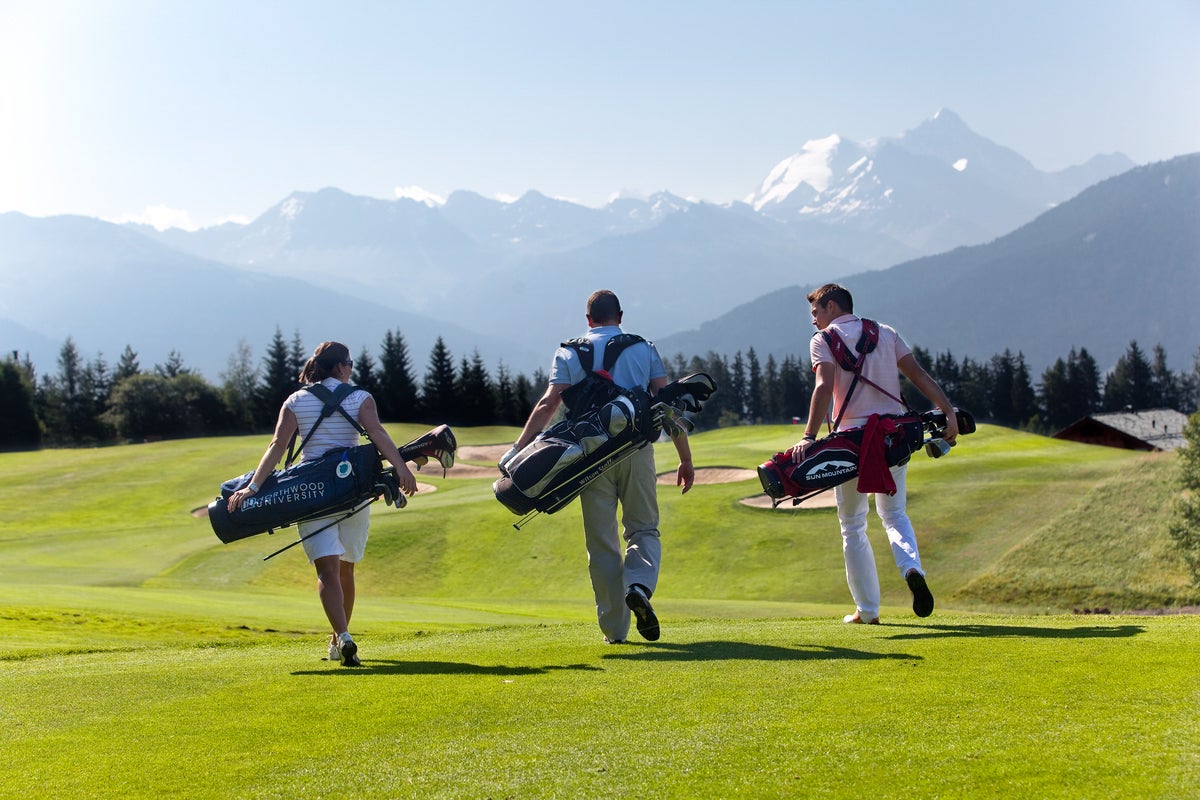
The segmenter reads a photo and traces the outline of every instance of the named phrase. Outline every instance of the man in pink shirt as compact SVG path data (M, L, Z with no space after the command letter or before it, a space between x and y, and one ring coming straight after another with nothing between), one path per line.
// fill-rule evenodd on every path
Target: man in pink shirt
M899 369L921 393L946 414L945 440L952 445L959 433L955 411L944 391L916 361L908 347L892 327L880 323L878 341L874 349L866 355L859 378L840 366L822 332L836 333L857 358L855 348L863 332L863 320L853 314L853 301L849 290L831 282L808 294L813 323L817 330L810 342L810 357L816 377L804 437L795 449L795 461L803 460L806 450L816 440L823 419L835 420L839 430L863 425L872 414L902 414L906 410L900 399ZM854 480L835 487L848 585L856 605L855 613L845 616L844 623L879 624L880 587L872 548L867 536L868 495L857 491ZM935 602L926 582L913 529L906 510L906 464L891 468L896 493L875 493L875 507L889 539L895 561L913 595L913 610L920 618L931 615Z

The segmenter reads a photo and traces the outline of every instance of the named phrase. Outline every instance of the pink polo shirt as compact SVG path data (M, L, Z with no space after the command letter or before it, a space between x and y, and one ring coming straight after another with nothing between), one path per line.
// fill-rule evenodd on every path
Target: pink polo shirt
M879 340L875 350L867 356L862 372L863 376L895 396L900 398L899 360L912 352L892 327L879 323ZM860 379L855 388L839 426L842 429L864 425L871 414L899 414L905 411L904 406ZM833 363L836 373L830 420L836 419L846 400L846 394L854 378L853 373L841 368L834 359L831 351L819 330L810 341L810 359L814 369L821 363ZM852 314L846 314L833 320L825 330L838 333L851 353L856 355L855 347L862 333L862 319Z

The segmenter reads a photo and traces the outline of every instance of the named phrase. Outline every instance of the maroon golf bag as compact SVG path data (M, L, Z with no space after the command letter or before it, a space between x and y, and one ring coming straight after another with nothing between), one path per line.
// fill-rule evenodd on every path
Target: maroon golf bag
M790 498L796 504L825 490L857 478L860 472L864 434L868 429L864 426L833 433L809 445L803 461L794 461L795 446L775 455L756 469L764 492L777 502ZM912 453L923 447L930 458L939 458L949 452L949 444L942 438L946 425L946 415L935 409L918 414L896 415L881 415L880 419L894 423L895 431L883 433L883 462L889 468L909 462ZM972 413L955 408L959 434L971 434L977 429Z
M798 462L794 460L796 446L776 454L757 468L758 473L764 492L777 501L791 497L802 499L824 490L858 478L865 427L856 427L837 432L818 440L809 446L803 460ZM884 459L888 468L908 463L913 451L921 448L923 439L923 425L919 416L886 416L895 423L895 432L883 434Z

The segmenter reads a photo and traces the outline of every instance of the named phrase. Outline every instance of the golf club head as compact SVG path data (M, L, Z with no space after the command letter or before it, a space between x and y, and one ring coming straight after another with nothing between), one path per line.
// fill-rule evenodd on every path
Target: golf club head
M944 439L937 437L933 437L926 440L924 447L927 455L931 458L939 458L949 453L953 445Z
M654 398L658 401L672 405L689 412L696 413L701 411L702 403L707 400L716 389L716 385L712 378L705 373L694 373L677 380L663 387Z
M921 413L921 418L926 427L936 436L944 432L946 425L946 415L937 408ZM976 432L976 423L972 413L963 409L955 408L957 422L960 436Z
M431 430L399 448L401 455L407 460L413 460L420 456L435 460L446 470L453 466L457 447L456 438L448 425L443 424Z

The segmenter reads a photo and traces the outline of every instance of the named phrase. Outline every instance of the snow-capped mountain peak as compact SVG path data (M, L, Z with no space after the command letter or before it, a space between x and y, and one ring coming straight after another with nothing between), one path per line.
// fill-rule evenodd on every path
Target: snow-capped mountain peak
M827 223L850 224L866 231L896 237L914 250L948 249L1009 230L1065 197L1120 169L1119 164L1109 168L1051 175L1040 172L1022 156L973 132L956 113L944 108L899 137L883 137L860 144L837 135L807 142L800 152L778 163L746 202L762 214L787 222L821 220Z
M432 208L444 206L446 202L445 198L427 190L419 186L398 186L394 188L394 194L397 199L410 199L424 204Z
M842 140L839 135L835 134L824 138L806 142L801 151L778 163L769 173L757 192L747 197L745 201L757 210L770 203L779 203L803 185L818 193L825 191L833 177L832 160Z

